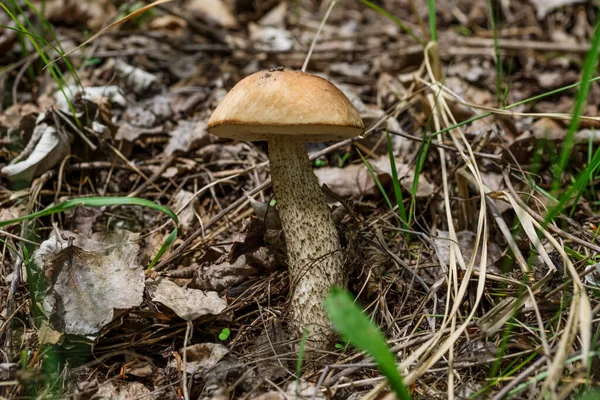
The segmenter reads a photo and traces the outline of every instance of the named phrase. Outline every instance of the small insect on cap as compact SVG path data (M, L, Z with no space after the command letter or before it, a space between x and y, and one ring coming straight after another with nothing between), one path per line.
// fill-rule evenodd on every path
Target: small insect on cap
M208 123L208 130L211 134L221 137L247 141L268 140L272 135L302 136L306 141L319 142L347 139L361 134L364 130L364 125L357 110L343 92L328 81L320 77L302 72L278 68L255 73L238 82L228 93L213 113Z

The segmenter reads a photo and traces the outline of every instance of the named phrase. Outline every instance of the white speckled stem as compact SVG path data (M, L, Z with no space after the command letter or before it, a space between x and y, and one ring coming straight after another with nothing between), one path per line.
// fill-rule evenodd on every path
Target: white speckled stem
M343 267L343 256L338 236L331 213L317 179L312 170L303 138L272 136L269 140L269 155L271 174L281 220L286 237L291 291L291 323L299 334L305 327L313 340L322 341L331 331L331 326L323 308L323 301L332 286L347 286L347 276Z

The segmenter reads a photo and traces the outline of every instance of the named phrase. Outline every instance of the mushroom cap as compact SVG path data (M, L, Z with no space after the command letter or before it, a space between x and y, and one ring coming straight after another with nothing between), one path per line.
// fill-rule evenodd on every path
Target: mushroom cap
M317 76L297 71L280 69L272 69L255 73L238 82L227 94L213 113L208 123L208 131L216 136L248 141L268 140L270 136L279 135L302 137L307 141L319 142L344 139L357 136L364 131L364 125L357 110L343 92L327 80Z

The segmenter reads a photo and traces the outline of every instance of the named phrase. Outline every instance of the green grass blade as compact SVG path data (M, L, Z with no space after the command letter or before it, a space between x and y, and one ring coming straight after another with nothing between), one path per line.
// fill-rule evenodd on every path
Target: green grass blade
M578 129L581 115L587 102L587 98L591 84L592 78L596 69L598 58L598 52L600 48L600 21L596 26L591 46L588 52L584 63L584 67L582 75L581 86L578 91L570 123L564 140L559 162L554 171L554 175L553 192L556 192L560 187L561 177L571 153L574 145L574 138L576 130Z
M362 311L354 302L352 296L346 291L339 289L332 289L324 304L326 312L337 330L354 346L368 353L376 362L380 371L387 379L390 386L394 391L400 400L409 400L411 397L397 369L394 357L387 344L380 330Z
M392 174L392 179L399 212L404 229L409 229L409 225L407 223L407 217L403 201L402 193L400 184L399 179L397 174L397 170L391 142L389 133L386 129L387 140L388 144L388 151L390 162Z
M176 226L167 238L149 265L148 269L151 269L158 262L160 258L177 237L177 231L178 219L176 214L168 208L157 204L147 199L131 197L91 197L83 198L71 199L56 205L37 212L9 220L0 221L0 227L12 225L23 221L30 220L54 214L68 210L78 206L98 207L122 205L133 205L147 207L162 212L173 220Z
M302 331L303 333L299 347L298 353L298 357L296 365L296 394L299 395L300 390L301 386L302 366L304 358L307 339L308 335L306 329Z
M429 23L431 38L432 41L437 41L437 34L436 13L436 1L434 0L429 0L427 1L428 7Z
M592 179L594 173L600 166L600 148L598 148L595 153L591 161L578 177L573 185L566 191L562 193L559 197L558 203L547 212L545 219L546 223L550 221L563 211L565 205L574 195L576 196L574 206L576 205L582 193L590 179Z
M584 83L581 81L568 85L537 95L531 97L500 108L500 110L508 110L519 106L525 104L539 100L579 87ZM473 122L490 116L494 114L493 112L486 112L461 122L455 125L441 129L441 130L432 134L431 136L437 136ZM588 81L592 83L600 81L600 75Z
M0 2L0 7L5 10L8 15L15 23L19 29L24 32L45 65L48 66L50 73L54 80L57 84L67 103L71 112L72 113L79 128L83 130L83 126L79 118L77 117L75 109L69 97L65 91L65 83L60 69L54 64L50 65L49 63L49 59L42 45L36 39L38 35L31 34L16 16L11 12L7 6ZM64 55L60 50L50 44L43 38L41 42L48 45L59 54L62 56ZM19 5L13 1L13 3L17 8L21 14L24 14ZM80 78L76 77L76 82L78 82ZM89 142L92 148L94 145ZM30 24L28 19L25 20ZM69 67L71 64L67 62Z
M393 206L386 192L378 178L377 175L370 164L358 149L357 150L357 151L362 161L366 166L368 170L368 171L375 182L386 202L391 210L393 210Z

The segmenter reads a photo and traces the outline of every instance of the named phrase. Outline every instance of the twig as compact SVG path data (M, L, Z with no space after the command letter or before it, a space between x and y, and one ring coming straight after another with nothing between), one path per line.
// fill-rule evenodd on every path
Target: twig
M188 390L187 385L187 349L188 341L191 337L191 334L193 326L192 322L188 321L187 323L183 347L183 369L182 376L183 395L185 400L189 400L190 399Z
M127 197L135 197L139 195L146 188L150 185L155 183L158 178L161 177L164 172L172 163L175 159L175 156L169 156L160 166L149 178L149 179L143 182L133 191Z
M336 0L332 0L317 31L315 36L310 47L301 70L303 72L305 72L317 41L324 26L331 12L336 4Z

